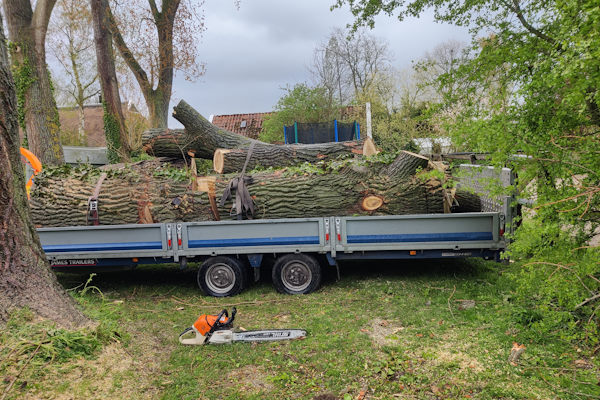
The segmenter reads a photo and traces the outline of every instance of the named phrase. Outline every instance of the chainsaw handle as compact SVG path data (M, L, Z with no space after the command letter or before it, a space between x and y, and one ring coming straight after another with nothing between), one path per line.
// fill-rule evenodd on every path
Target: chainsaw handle
M236 307L233 307L231 312L231 316L228 321L228 324L232 324L235 318L237 311Z
M221 323L221 319L224 317L228 319L226 320L229 320L229 317L227 309L223 309L217 316L217 318L211 327L210 332L211 333L215 330L223 325L223 323Z
M206 334L205 338L204 343L208 343L208 342L214 331L222 325L220 321L223 316L227 317L228 319L228 313L226 309L223 309L217 316L217 318L213 324L210 328L210 329Z

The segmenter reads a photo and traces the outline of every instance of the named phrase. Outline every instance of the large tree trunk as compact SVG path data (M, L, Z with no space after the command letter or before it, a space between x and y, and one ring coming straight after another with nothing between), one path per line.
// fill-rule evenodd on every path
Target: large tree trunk
M64 163L64 157L60 139L60 125L57 107L53 95L48 68L46 63L45 40L49 19L56 0L38 0L33 12L30 0L4 0L4 6L11 43L11 59L17 82L18 87L21 124L27 136L29 149L39 158L44 165L58 165Z
M314 144L274 145L254 140L218 127L212 124L183 100L174 109L173 116L185 126L185 130L178 129L174 130L152 129L144 133L142 139L145 151L154 156L183 158L189 151L195 152L196 157L213 159L215 171L219 173L226 173L240 171L245 163L248 147L254 142L253 151L247 167L251 169L259 165L265 167L280 167L297 165L306 162L326 161L340 157L363 153L363 141Z
M104 110L104 127L109 154L109 161L115 162L121 159L129 159L130 149L126 126L122 110L122 105L119 93L118 84L115 69L114 57L112 45L112 36L109 29L108 16L109 7L108 0L90 0L91 7L97 62L98 73L100 81L103 98Z
M158 41L158 53L153 55L158 61L158 70L157 77L149 76L126 43L120 31L116 20L109 8L107 8L111 31L114 37L116 47L137 81L146 103L148 109L150 122L152 127L166 129L168 121L168 109L172 92L172 85L174 76L175 58L173 43L175 21L180 4L180 0L162 0L160 11L154 2L150 2L151 13L156 30ZM158 82L156 88L152 87L156 77Z
M162 89L164 88L158 88L150 92L145 94L146 102L148 107L149 121L151 127L166 129L168 125L169 108L171 88L171 84L169 84L167 95Z
M28 307L41 316L55 321L63 326L72 327L86 323L87 319L76 306L74 300L66 294L50 270L33 224L27 203L23 165L20 159L16 101L13 81L9 71L1 15L0 18L0 320L5 322L13 308Z
M339 170L324 168L308 171L283 169L252 174L253 183L247 186L255 205L255 219L276 218L313 217L337 215L379 215L425 213L442 213L444 209L443 190L439 181L435 180L424 181L414 175L419 167L427 170L428 160L415 154L403 152L390 164L374 161L345 160ZM160 161L148 161L111 171L101 187L99 198L99 216L101 224L142 223L182 221L198 221L222 219L236 219L231 214L231 200L218 209L218 219L211 208L209 195L220 198L229 180L239 174L199 177L192 186L189 180L179 181L172 179L173 171L164 167ZM87 200L96 185L98 174L84 169L66 176L47 175L38 177L31 204L35 223L40 226L86 225Z

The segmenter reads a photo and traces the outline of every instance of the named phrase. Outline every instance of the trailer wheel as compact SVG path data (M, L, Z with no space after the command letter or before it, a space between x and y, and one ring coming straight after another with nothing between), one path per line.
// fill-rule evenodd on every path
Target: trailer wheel
M224 297L237 295L245 288L247 276L244 264L235 258L222 256L208 258L201 266L198 272L197 278L197 282L202 291L207 295L215 297Z
M280 257L276 260L272 270L272 278L274 286L279 292L289 294L307 294L312 292L319 287L321 280L321 267L317 260L313 257L305 254L289 254Z

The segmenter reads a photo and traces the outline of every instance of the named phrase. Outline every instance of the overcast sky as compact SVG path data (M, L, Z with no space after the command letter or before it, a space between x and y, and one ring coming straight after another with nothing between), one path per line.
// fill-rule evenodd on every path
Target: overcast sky
M208 0L205 4L205 31L198 43L201 60L206 66L206 73L197 82L187 82L182 76L176 77L172 101L173 105L183 98L207 118L211 115L262 112L271 111L283 93L282 87L310 81L310 74L307 67L311 64L314 48L328 37L334 27L343 27L352 21L352 16L348 9L329 11L330 6L335 0L282 0L278 1L258 0L242 0L238 10L232 0ZM401 22L395 18L379 17L375 29L370 33L387 41L393 57L395 68L405 68L439 43L452 39L468 42L470 38L466 29L433 22L432 14ZM181 125L171 117L169 124L172 128Z

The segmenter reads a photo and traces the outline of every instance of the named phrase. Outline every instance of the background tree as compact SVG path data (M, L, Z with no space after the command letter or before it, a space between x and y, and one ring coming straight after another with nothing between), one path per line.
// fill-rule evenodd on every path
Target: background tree
M329 100L332 104L336 101L340 104L347 104L350 100L352 96L352 91L349 84L348 73L348 68L339 55L341 52L337 36L332 33L326 41L313 50L313 64L309 66L309 70L316 85L320 85L326 89Z
M62 164L64 160L63 152L60 141L60 124L51 82L46 62L45 40L50 16L56 0L37 0L34 11L29 0L4 0L4 8L7 21L10 44L12 68L16 83L17 91L19 123L27 136L29 149L46 165Z
M407 2L373 2L366 0L350 1L338 0L336 7L348 3L356 19L355 25L374 25L376 15L383 13L396 16L401 20L408 16L416 16L432 8L437 20L469 27L473 38L469 57L452 75L441 74L439 84L460 82L454 93L445 100L448 107L460 103L456 114L447 119L447 126L455 142L472 151L491 152L496 165L510 165L518 171L521 184L531 190L522 195L536 197L535 211L518 231L511 247L513 257L525 261L515 280L521 296L523 308L520 320L535 332L561 335L569 340L579 336L597 344L600 309L600 257L596 234L600 223L600 60L597 53L600 43L600 16L596 0L534 2L518 0L415 0ZM523 152L528 158L513 158L515 152Z
M417 85L421 86L424 90L428 89L430 94L436 102L442 102L445 98L452 97L461 84L465 85L457 79L456 73L459 68L467 59L467 53L464 44L455 40L448 40L437 45L432 51L428 52L418 61L414 67L414 71L413 78L417 80ZM441 77L443 77L443 82L439 82Z
M389 70L391 58L387 43L383 40L369 34L363 30L358 30L351 35L342 29L336 28L331 34L326 41L315 49L313 64L310 68L317 85L326 88L330 98L336 98L340 104L347 104L352 98L356 98L360 93L365 91L375 84L379 74Z
M11 311L19 307L27 307L42 317L53 320L64 326L72 327L85 323L87 319L76 306L74 300L67 295L62 287L57 283L55 275L50 271L36 231L31 219L25 188L24 169L20 158L16 99L13 80L9 70L9 63L2 20L0 15L0 211L0 321L6 321Z
M57 98L62 98L63 105L76 107L78 112L78 127L77 144L86 145L84 105L91 99L96 99L100 92L94 47L92 22L89 4L78 0L58 0L49 25L48 40L48 45L52 54L60 66L55 74L55 81ZM56 77L66 74L68 82L62 82Z
M191 0L164 0L159 4L154 0L137 0L124 3L115 2L112 11L109 7L110 26L116 48L134 76L144 97L152 127L167 128L170 98L172 94L172 86L175 70L183 71L188 79L193 79L201 75L203 68L197 61L197 36L204 30L203 20Z
M114 57L111 32L109 28L109 7L108 0L90 0L98 71L103 96L104 118L104 127L108 149L109 161L115 162L129 157L130 149L125 121L123 115L122 106L115 69Z

